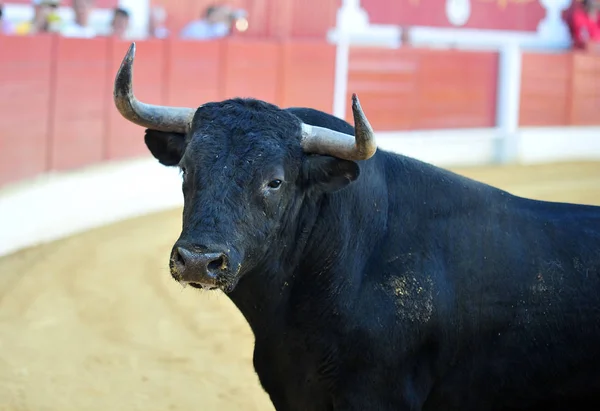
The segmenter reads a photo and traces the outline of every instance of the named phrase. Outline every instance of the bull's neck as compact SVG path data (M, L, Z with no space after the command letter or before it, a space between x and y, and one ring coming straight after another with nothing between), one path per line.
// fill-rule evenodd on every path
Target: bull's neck
M370 202L380 203L383 213L370 219L365 216L372 216L373 204L362 202L358 184L334 195L326 196L316 201L307 201L302 207L295 224L288 227L282 237L294 240L285 244L274 244L279 254L271 259L269 264L264 264L244 276L236 288L229 296L248 321L257 339L272 329L289 321L290 309L308 311L315 309L327 310L323 305L332 300L330 294L351 299L362 281L363 265L385 231L385 223L382 216L388 200L371 195Z

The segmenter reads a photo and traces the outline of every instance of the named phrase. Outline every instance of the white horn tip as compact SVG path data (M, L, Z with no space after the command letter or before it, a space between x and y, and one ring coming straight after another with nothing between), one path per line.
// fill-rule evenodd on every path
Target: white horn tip
M131 62L133 59L135 55L136 51L136 43L134 42L132 42L129 48L125 57L126 59L127 60Z
M353 110L360 109L360 102L358 97L356 93L353 93L352 96L352 106Z

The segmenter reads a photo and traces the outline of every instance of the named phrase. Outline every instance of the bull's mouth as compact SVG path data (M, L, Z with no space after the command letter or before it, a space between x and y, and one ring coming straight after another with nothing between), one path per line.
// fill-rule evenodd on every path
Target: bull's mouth
M206 291L220 290L227 294L233 291L233 290L237 284L237 280L231 281L219 281L215 284L204 284L199 282L179 280L176 277L175 280L179 282L182 286L186 287L188 285L194 288Z
M199 289L206 290L210 291L215 290L219 288L218 286L213 286L203 285L199 283L190 282L192 283L188 283L191 287Z
M174 263L172 260L169 266L172 278L185 288L189 285L190 286L197 289L210 291L218 289L223 289L224 281L218 278L212 281L208 282L204 282L200 280L201 276L194 273L190 278L189 274L185 276L181 275L176 268Z
M198 289L202 290L211 291L224 288L218 283L212 283L208 284L196 281L188 281L180 278L174 277L175 280L180 283L181 286L185 288L185 287L189 286Z

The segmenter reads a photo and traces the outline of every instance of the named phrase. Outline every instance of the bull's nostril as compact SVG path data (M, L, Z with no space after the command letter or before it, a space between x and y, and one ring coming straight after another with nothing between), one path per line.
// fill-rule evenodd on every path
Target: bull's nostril
M177 248L176 253L175 251L174 261L177 265L181 266L185 266L185 261L182 255L182 251L181 248Z
M209 271L215 271L222 270L226 268L226 261L223 255L209 262L208 266L207 267Z

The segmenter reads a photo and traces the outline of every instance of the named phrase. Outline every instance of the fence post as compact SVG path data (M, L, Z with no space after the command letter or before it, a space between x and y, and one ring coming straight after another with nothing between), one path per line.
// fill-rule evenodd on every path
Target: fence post
M514 43L510 43L502 46L499 52L499 64L497 94L497 102L496 113L498 134L496 150L496 160L501 163L508 163L514 161L518 158L519 144L519 121L522 63L522 53L518 44Z
M369 25L367 13L360 6L360 0L343 0L340 8L338 9L335 29L336 35L336 53L333 102L333 115L345 120L347 98L348 73L349 69L349 52L351 39L351 35L365 30Z
M334 82L333 115L341 119L345 119L346 107L346 101L348 77L349 65L349 33L343 29L338 32L338 39L336 47L335 72Z

